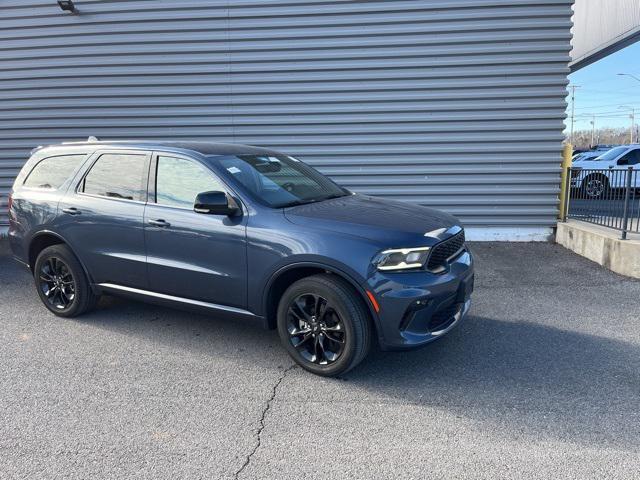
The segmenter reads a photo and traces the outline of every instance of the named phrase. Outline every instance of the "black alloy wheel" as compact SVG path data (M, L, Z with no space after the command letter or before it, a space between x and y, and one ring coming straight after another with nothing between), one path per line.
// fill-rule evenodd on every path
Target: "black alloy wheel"
M291 302L287 312L287 329L291 345L299 351L300 355L308 361L320 365L328 365L336 361L343 352L345 344L345 327L338 313L329 300L315 293L307 293L297 297Z
M45 298L47 303L54 309L62 311L69 309L75 300L76 284L73 275L68 267L62 259L51 256L41 265L38 273L39 283L39 287Z
M367 306L357 291L348 282L334 274L316 274L299 280L290 285L280 298L277 310L277 328L282 344L294 361L306 370L321 376L336 376L346 373L360 363L365 357L370 347L373 329L372 320Z
M589 177L584 180L583 185L583 190L586 196L590 198L598 199L604 197L607 193L609 189L609 184L607 178L599 175L595 175Z
M80 262L68 246L61 244L56 244L43 249L37 256L33 270L35 283L38 294L46 308L59 317L75 317L91 310L97 303L100 296L93 292L86 272Z

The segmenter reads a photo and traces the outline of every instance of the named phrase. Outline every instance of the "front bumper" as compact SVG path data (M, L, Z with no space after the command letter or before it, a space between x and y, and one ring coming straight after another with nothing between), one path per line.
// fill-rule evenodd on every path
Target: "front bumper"
M471 302L470 297L474 287L474 270L473 259L469 251L464 252L451 261L445 271L437 274L424 271L414 272L383 272L377 271L368 279L365 288L374 294L380 308L377 321L379 340L382 349L388 350L414 348L425 344L440 338L458 325L468 312Z

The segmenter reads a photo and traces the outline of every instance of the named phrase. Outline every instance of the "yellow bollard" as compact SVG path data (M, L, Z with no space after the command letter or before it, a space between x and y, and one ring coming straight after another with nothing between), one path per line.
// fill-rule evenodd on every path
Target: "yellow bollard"
M572 163L572 158L573 146L569 143L565 143L563 147L562 161L562 165L559 201L559 219L564 222L567 212L565 211L567 203L567 197L570 193L570 187L567 183L567 178L568 168L570 168Z

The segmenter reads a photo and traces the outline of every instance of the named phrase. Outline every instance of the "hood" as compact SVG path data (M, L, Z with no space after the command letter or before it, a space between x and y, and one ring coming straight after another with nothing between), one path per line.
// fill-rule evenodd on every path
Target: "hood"
M611 164L615 164L616 162L600 160L590 159L592 160L582 160L571 163L571 167L579 167L585 169L604 169L608 168Z
M452 234L446 230L461 224L456 218L441 211L404 202L389 200L357 194L319 202L287 208L284 213L287 219L295 224L363 237L386 247L396 247L427 246L432 245Z

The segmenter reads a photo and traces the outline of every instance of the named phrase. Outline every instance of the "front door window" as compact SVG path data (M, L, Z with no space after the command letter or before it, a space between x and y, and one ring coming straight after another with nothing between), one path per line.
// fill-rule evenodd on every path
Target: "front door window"
M222 185L207 169L192 160L162 156L158 157L156 188L156 204L192 209L197 195L207 191L225 191Z

